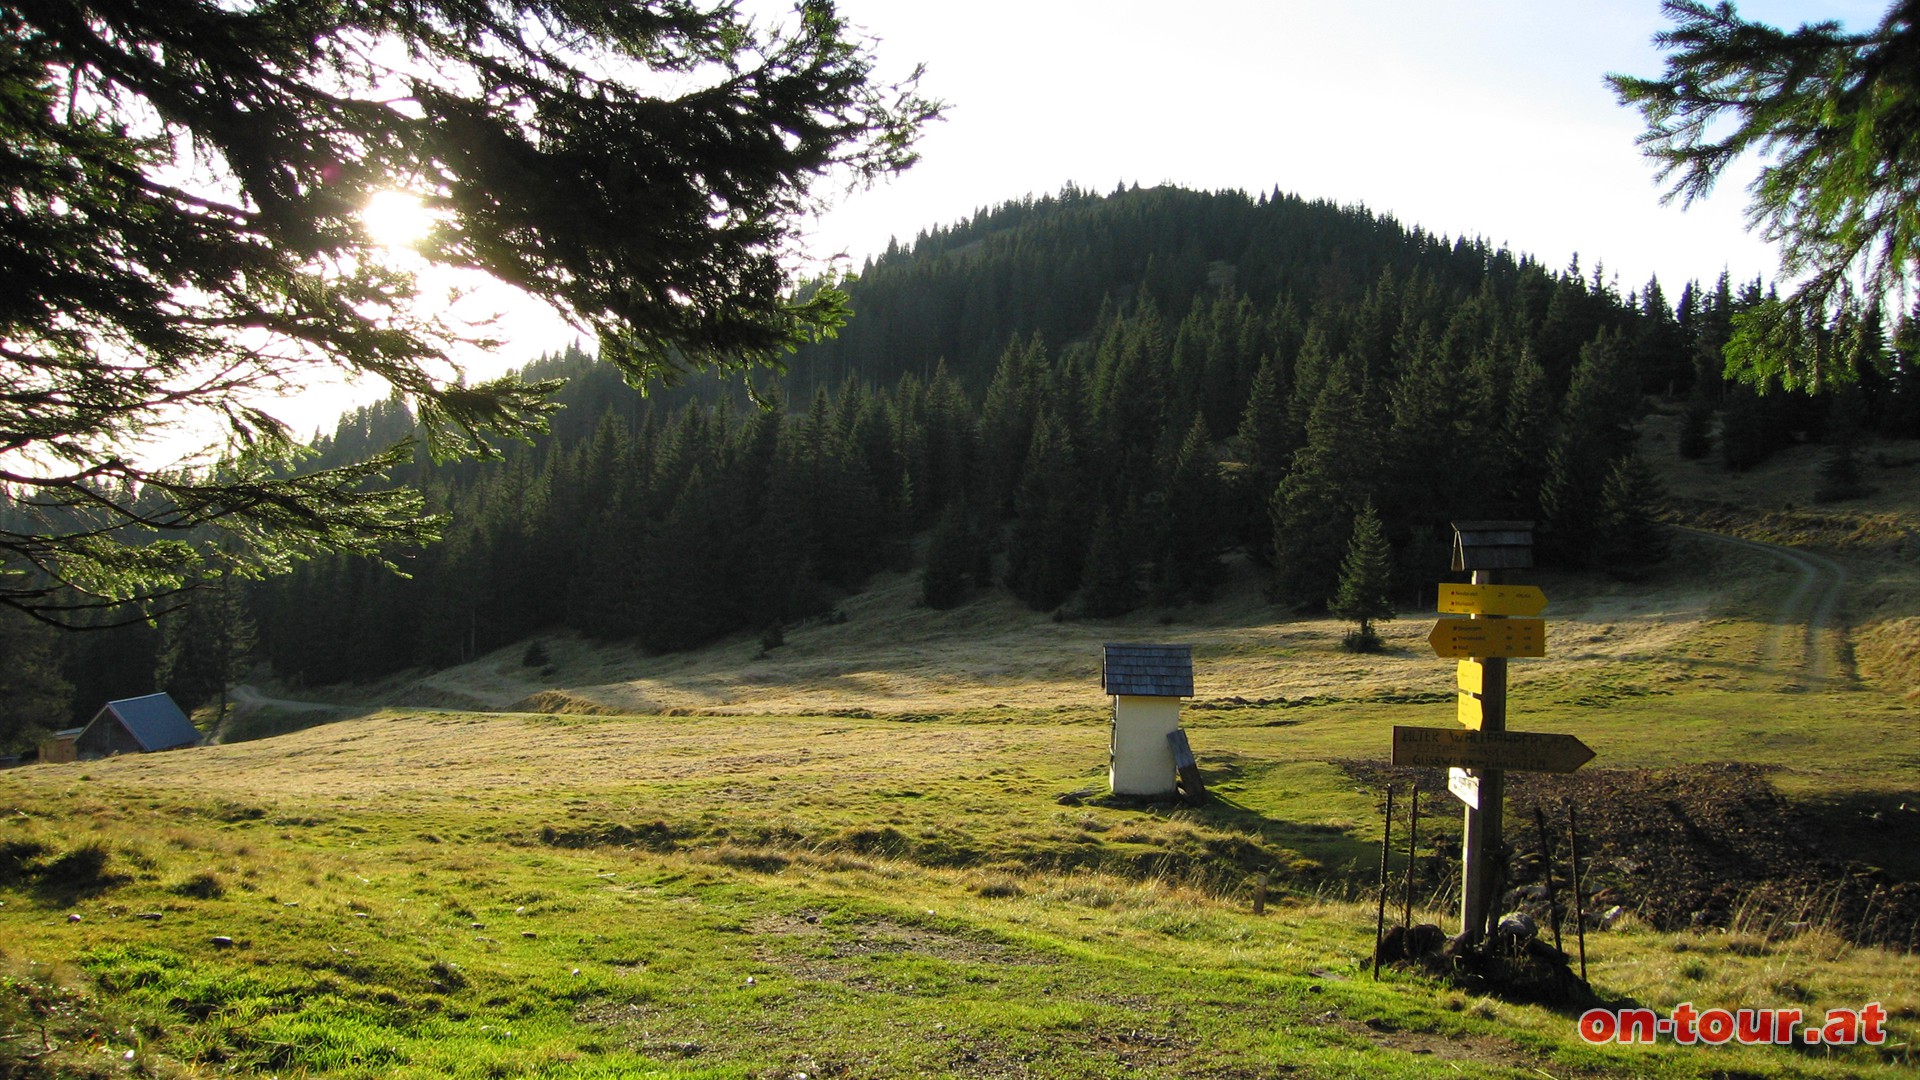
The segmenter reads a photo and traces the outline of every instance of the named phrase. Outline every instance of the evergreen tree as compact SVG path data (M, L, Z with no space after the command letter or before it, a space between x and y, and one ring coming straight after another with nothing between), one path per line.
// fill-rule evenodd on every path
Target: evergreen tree
M981 503L995 521L1010 513L1027 449L1031 446L1034 423L1043 404L1048 365L1042 341L1036 335L1027 341L1010 344L1003 354L981 409L979 426Z
M1837 390L1831 397L1829 422L1825 434L1828 446L1820 464L1820 480L1812 498L1818 502L1837 502L1860 497L1868 492L1858 459L1858 440L1866 422L1865 409L1860 401L1866 395L1859 382Z
M1267 516L1267 501L1285 475L1296 447L1290 440L1286 395L1281 385L1280 364L1270 355L1263 358L1254 376L1234 443L1244 468L1232 475L1231 490L1233 509L1230 520L1243 546L1256 561L1264 565L1271 564L1271 526Z
M189 714L209 702L217 703L214 731L224 719L228 689L242 677L254 643L255 629L236 581L207 582L193 592L191 602L161 621L160 649L154 673L155 681Z
M1144 599L1138 580L1138 569L1125 521L1103 506L1097 513L1082 576L1079 605L1081 613L1091 618L1109 618L1125 614L1137 608Z
M1372 498L1381 477L1377 421L1366 407L1357 362L1344 354L1326 380L1308 425L1308 444L1299 451L1271 503L1275 573L1271 594L1278 600L1317 605L1333 593L1342 555L1348 542L1354 509Z
M922 580L922 594L925 604L936 610L947 610L958 606L966 599L973 567L975 546L980 542L969 525L965 508L960 503L953 503L945 510L930 537Z
M1602 489L1615 462L1633 449L1633 425L1642 407L1636 379L1632 377L1628 352L1619 336L1603 331L1581 350L1581 358L1562 409L1556 435L1547 456L1547 473L1539 494L1539 541L1547 560L1573 566L1586 566L1594 555L1596 520Z
M66 726L73 709L74 688L61 674L57 656L58 644L53 629L14 611L0 610L0 754L29 750L40 737Z
M1703 393L1697 391L1688 398L1682 413L1676 448L1679 456L1687 460L1698 460L1707 456L1711 449L1711 429L1713 410L1710 401Z
M1787 396L1782 393L1762 394L1745 382L1730 386L1725 393L1721 424L1720 448L1723 467L1730 471L1745 471L1758 465L1779 449L1792 443L1791 431L1782 406Z
M1346 636L1344 646L1352 651L1377 652L1382 644L1373 626L1374 621L1391 620L1395 615L1390 595L1392 576L1392 553L1371 500L1364 502L1353 518L1351 535L1341 567L1336 592L1328 604L1329 611L1338 618L1357 623L1357 629Z
M1046 611L1058 607L1078 586L1085 549L1085 496L1072 465L1073 452L1065 433L1044 413L1037 422L1024 476L1016 501L1016 519L1008 544L1007 588L1032 609Z
M1630 451L1615 461L1603 484L1595 517L1592 556L1597 565L1618 576L1633 576L1664 559L1668 550L1667 533L1657 520L1658 507L1664 493L1656 475L1643 457Z
M1808 345L1861 285L1873 298L1912 288L1920 274L1920 111L1911 106L1920 93L1920 16L1911 0L1894 0L1878 27L1865 33L1844 33L1836 21L1802 26L1791 33L1741 18L1729 2L1711 6L1696 0L1668 0L1664 8L1677 25L1654 38L1669 53L1663 78L1609 77L1622 103L1639 107L1648 127L1640 142L1661 166L1661 179L1676 178L1668 196L1690 201L1709 192L1727 166L1751 150L1763 156L1759 177L1750 187L1749 219L1771 239L1781 242L1783 275L1799 283L1786 300L1771 298L1738 315L1727 353L1730 369L1758 388L1771 384L1818 390L1852 378L1845 366L1821 366L1819 350Z
M261 407L262 391L340 372L386 381L411 404L435 452L489 455L493 436L526 436L545 427L553 383L459 378L452 353L477 331L454 323L362 218L371 197L399 185L415 191L437 224L409 259L485 272L593 327L605 357L640 383L695 368L752 366L837 327L847 312L841 291L827 287L797 301L789 292L788 246L822 176L879 176L909 165L917 129L939 111L910 85L883 85L869 53L827 3L810 3L790 27L775 30L728 5L417 1L400 4L209 4L201 0L145 0L131 5L72 3L8 5L0 38L0 206L10 303L0 317L0 383L31 390L0 399L0 426L9 436L9 486L67 510L55 530L0 530L0 603L70 623L81 602L148 613L208 567L268 572L320 553L364 553L431 540L440 528L417 493L376 481L407 463L412 448L394 447L333 468L295 472L292 433ZM148 431L214 425L231 457L218 468L153 473L126 449Z
M1552 440L1553 405L1544 370L1524 348L1514 357L1507 393L1502 405L1502 424L1496 436L1499 466L1495 469L1503 516L1525 518L1537 513L1540 489L1547 475L1547 459Z
M1167 603L1189 598L1205 602L1219 571L1218 555L1227 547L1224 517L1225 491L1205 414L1196 413L1169 467L1164 491L1159 502L1160 509L1154 565L1155 589L1160 602Z

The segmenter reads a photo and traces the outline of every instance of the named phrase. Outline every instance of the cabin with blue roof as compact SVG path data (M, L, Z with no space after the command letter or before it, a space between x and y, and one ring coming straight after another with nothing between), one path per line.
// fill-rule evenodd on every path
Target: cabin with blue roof
M108 702L81 731L73 744L79 760L90 760L126 753L144 753L200 745L201 734L167 693L158 693Z

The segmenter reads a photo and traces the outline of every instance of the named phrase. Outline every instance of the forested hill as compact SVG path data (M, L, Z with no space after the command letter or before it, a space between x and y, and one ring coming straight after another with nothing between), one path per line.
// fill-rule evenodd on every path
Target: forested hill
M1473 292L1496 255L1473 243L1454 244L1374 215L1274 192L1254 200L1239 192L1205 193L1173 188L1118 190L1106 198L1069 188L1059 194L979 211L970 221L920 234L908 248L893 247L862 269L854 294L857 316L837 339L816 349L807 362L830 379L851 371L883 384L908 371L926 376L942 358L968 391L983 392L1008 341L1036 334L1057 347L1086 339L1110 307L1144 297L1176 321L1190 309L1196 296L1232 291L1265 308L1283 296L1309 312L1319 303L1354 304L1388 267L1401 276L1421 272L1450 291ZM1519 265L1501 254L1507 274Z
M1659 549L1646 524L1653 483L1633 454L1633 426L1649 393L1689 400L1684 451L1704 455L1715 415L1722 458L1742 468L1797 431L1818 434L1830 417L1906 435L1918 428L1911 328L1886 335L1870 311L1837 328L1832 341L1862 378L1839 402L1724 387L1718 358L1732 312L1762 298L1758 286L1683 284L1672 302L1656 281L1623 290L1600 270L1554 269L1475 240L1447 240L1359 210L1291 198L1164 189L1075 192L1002 206L887 251L850 286L855 316L839 339L794 356L788 376L759 390L782 407L762 412L734 384L700 384L642 398L574 348L533 364L528 374L570 376L552 434L496 463L414 464L405 477L451 515L444 543L396 555L408 578L357 560L318 561L251 591L258 650L288 677L318 683L462 661L540 630L562 627L669 651L744 629L777 641L780 627L825 611L879 566L924 566L927 602L944 608L986 589L1007 589L1036 610L1091 617L1206 598L1235 550L1269 566L1274 601L1324 611L1360 515L1377 512L1403 600L1442 563L1450 518L1536 518L1543 560L1619 567ZM208 603L164 623L143 648L172 657L167 684L186 700L218 679L201 643L245 640L201 624L233 609ZM412 418L391 403L350 415L320 448L327 459L357 454L405 435ZM102 670L145 684L140 655L98 656L68 662L82 702L119 692Z
M1161 189L1091 195L1076 191L1000 207L923 236L867 265L851 288L855 317L838 340L798 355L781 387L786 413L762 413L708 386L644 401L577 353L537 363L529 374L571 376L552 437L497 466L459 465L414 476L454 515L447 542L409 558L410 581L360 563L317 564L260 592L257 607L263 646L284 673L321 682L417 663L450 664L551 625L672 650L739 629L767 630L825 609L879 565L907 563L912 539L931 528L929 599L952 604L974 588L1008 588L1033 607L1101 614L1204 596L1227 549L1278 558L1277 598L1316 604L1329 593L1358 508L1376 504L1395 545L1432 547L1449 515L1536 516L1555 438L1561 447L1554 523L1586 544L1606 480L1625 454L1640 388L1689 385L1698 338L1724 318L1725 299L1688 300L1677 314L1652 286L1621 298L1604 279L1555 272L1476 242L1451 242L1357 210L1289 198ZM328 450L358 452L400 434L408 418L390 407L349 419Z

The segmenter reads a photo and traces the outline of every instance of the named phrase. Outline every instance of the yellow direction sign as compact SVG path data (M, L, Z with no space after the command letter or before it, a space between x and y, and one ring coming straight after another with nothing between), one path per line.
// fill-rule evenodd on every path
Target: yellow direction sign
M1484 721L1483 701L1472 694L1462 693L1458 695L1457 719L1464 728L1477 731L1482 729Z
M1484 619L1440 618L1428 640L1439 657L1545 657L1545 621L1540 619Z
M1441 583L1438 587L1438 611L1444 613L1525 616L1537 616L1544 611L1547 601L1541 589L1535 586L1517 585L1498 585Z
M1394 726L1391 762L1394 767L1458 767L1482 771L1494 769L1562 773L1572 772L1593 758L1596 753L1573 735L1519 732L1488 732L1453 729Z
M1463 659L1457 662L1457 687L1461 691L1478 695L1485 693L1485 666L1477 660Z

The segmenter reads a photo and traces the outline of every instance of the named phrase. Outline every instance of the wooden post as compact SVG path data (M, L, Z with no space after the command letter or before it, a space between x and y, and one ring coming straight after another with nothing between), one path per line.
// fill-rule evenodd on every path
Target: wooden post
M1166 736L1173 754L1178 780L1176 787L1184 801L1194 805L1203 802L1207 795L1187 736L1183 729L1176 728Z
M1550 837L1544 813L1537 802L1533 809L1541 844L1544 867L1544 881L1549 918L1553 934L1554 948L1559 951L1562 947L1560 909L1555 897L1553 881L1553 856Z
M1410 930L1412 926L1411 916L1416 858L1419 785L1417 779L1413 782L1408 812L1410 816L1406 881L1404 894L1403 925Z
M1377 980L1380 963L1380 949L1384 928L1384 915L1387 893L1387 874L1390 845L1391 824L1394 793L1394 786L1390 783L1387 787L1387 794L1379 870L1378 903L1375 946L1373 961L1373 977Z
M1498 898L1493 895L1493 865L1502 844L1502 810L1504 798L1504 774L1503 770L1475 770L1479 780L1479 807L1467 806L1464 812L1462 857L1463 873L1462 902L1462 931L1476 941L1487 932L1488 920L1496 914L1491 909ZM1503 657L1477 658L1484 669L1481 733L1500 733L1506 731L1507 659ZM1477 585L1498 585L1498 570L1474 570L1471 581ZM1471 618L1500 618L1475 613Z
M1253 914L1257 916L1263 915L1267 899L1270 878L1268 873L1262 872L1256 876L1253 903Z
M1581 978L1584 983L1587 979L1587 970L1584 940L1584 920L1579 855L1577 820L1571 800L1566 803L1570 835L1570 851L1572 882Z

